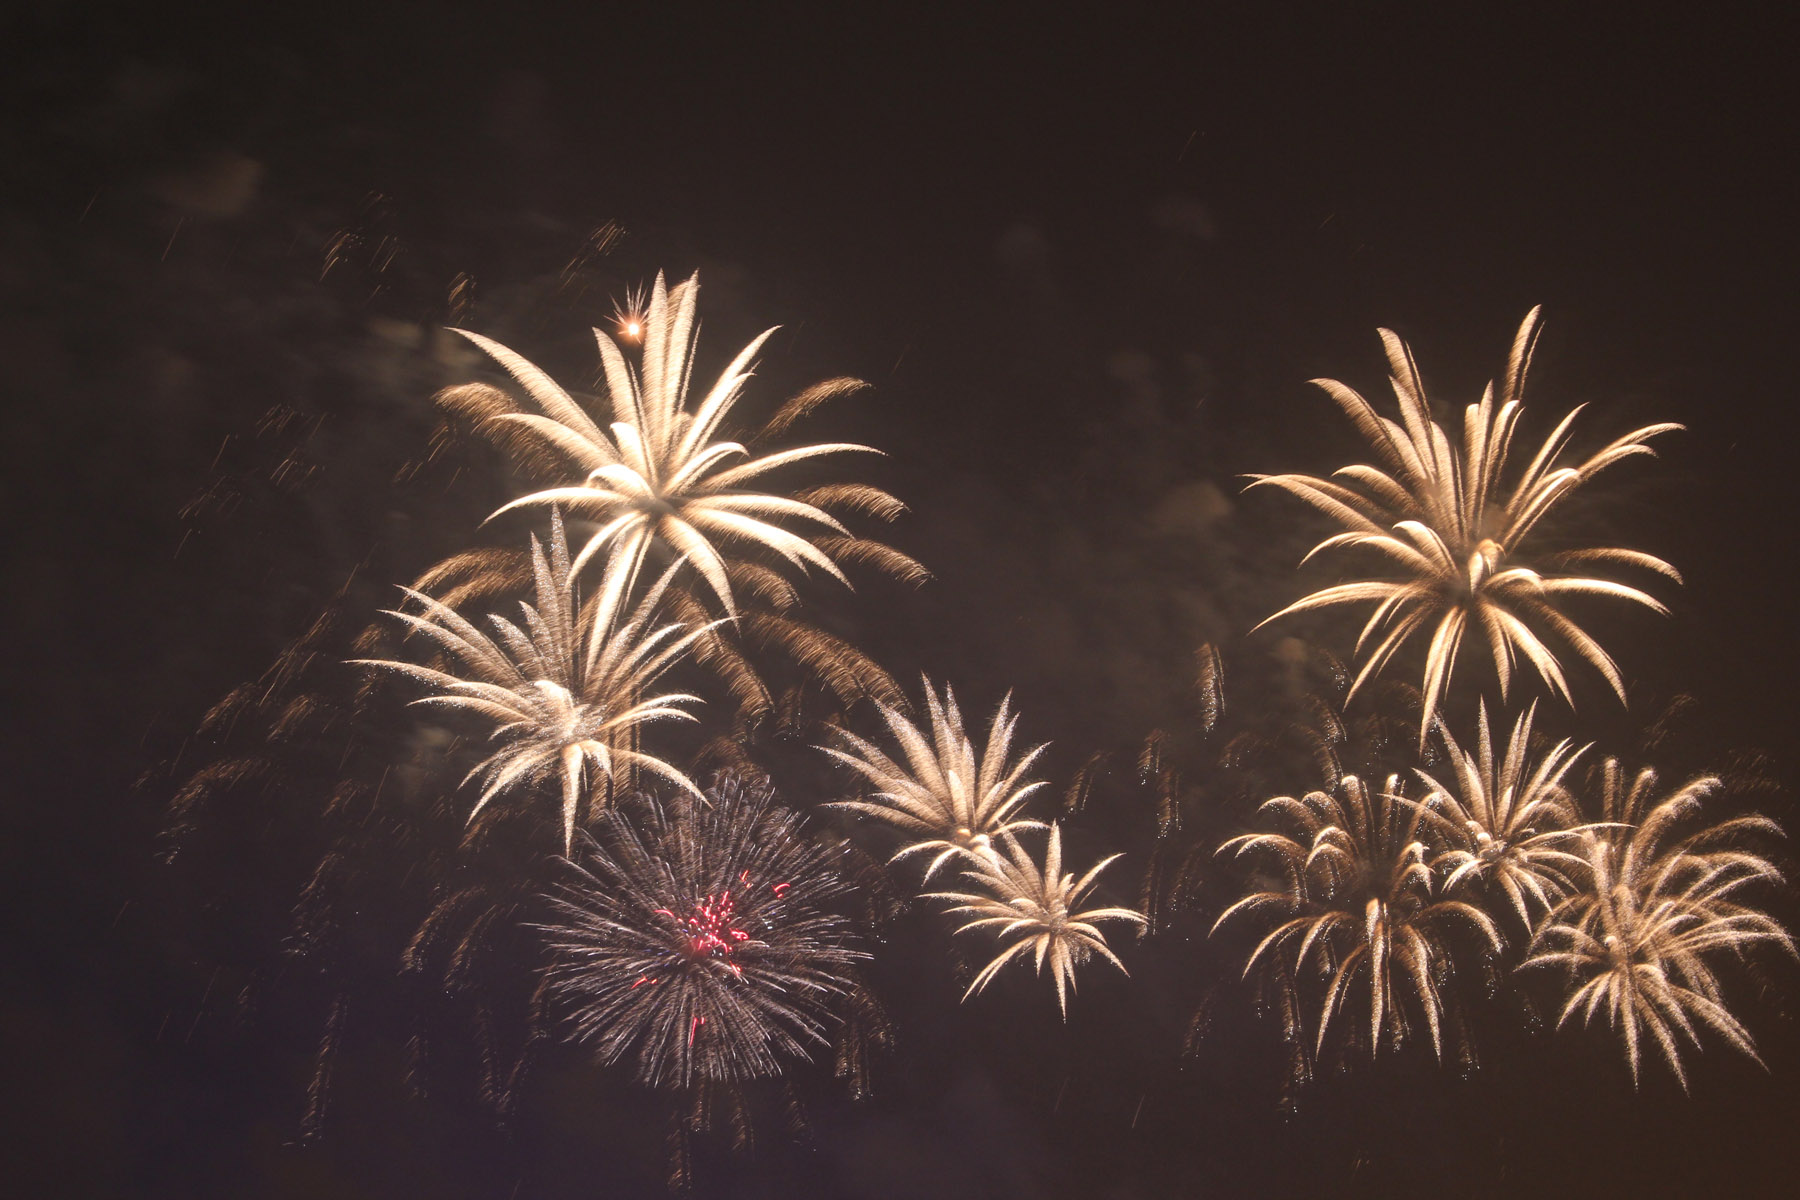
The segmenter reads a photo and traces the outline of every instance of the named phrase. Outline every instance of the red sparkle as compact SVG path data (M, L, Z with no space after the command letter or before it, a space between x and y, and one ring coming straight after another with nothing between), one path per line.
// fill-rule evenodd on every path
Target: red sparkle
M741 967L729 960L738 943L748 940L750 935L745 931L734 926L735 904L728 889L717 897L709 896L695 904L693 912L686 920L689 939L689 952L696 957L724 957L733 973L742 976Z

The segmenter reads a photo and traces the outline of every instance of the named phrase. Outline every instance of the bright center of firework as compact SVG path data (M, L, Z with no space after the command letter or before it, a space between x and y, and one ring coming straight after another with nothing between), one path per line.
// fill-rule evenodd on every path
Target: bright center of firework
M693 912L686 919L689 936L689 952L695 957L721 957L728 960L739 944L749 939L749 933L734 926L735 904L728 890L716 897L710 896L695 903ZM736 964L728 962L734 972L738 971Z
M641 336L642 332L642 325L637 321L633 320L625 323L624 328L625 335L629 338L635 339Z

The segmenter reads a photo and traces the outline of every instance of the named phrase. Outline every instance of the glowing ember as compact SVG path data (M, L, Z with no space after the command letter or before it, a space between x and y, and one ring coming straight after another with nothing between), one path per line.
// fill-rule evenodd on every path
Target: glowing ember
M645 335L648 306L648 295L640 288L629 292L623 301L615 303L612 314L614 325L620 337L631 342L641 342Z

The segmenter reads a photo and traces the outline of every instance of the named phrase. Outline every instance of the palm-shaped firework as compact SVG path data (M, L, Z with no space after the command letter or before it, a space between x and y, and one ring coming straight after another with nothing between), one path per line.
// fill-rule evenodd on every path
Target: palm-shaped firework
M1270 798L1260 810L1288 830L1247 834L1226 841L1219 852L1261 855L1279 871L1279 887L1249 894L1226 909L1214 924L1214 932L1236 917L1279 920L1251 952L1243 972L1247 975L1269 956L1292 988L1310 976L1325 982L1313 1052L1321 1052L1333 1017L1347 1008L1356 981L1366 981L1368 1008L1366 1031L1371 1055L1380 1052L1384 1028L1398 1041L1408 1029L1403 1001L1410 996L1424 1016L1435 1052L1441 1054L1442 987L1452 968L1450 931L1462 924L1495 951L1502 945L1500 931L1480 907L1441 895L1435 884L1424 839L1428 818L1425 806L1398 795L1398 780L1391 777L1385 790L1372 792L1357 776L1346 775L1333 791ZM1295 1005L1290 1037L1301 1034L1300 1008Z
M1563 781L1586 748L1565 739L1534 759L1530 751L1535 704L1519 716L1504 747L1496 744L1484 702L1479 709L1477 739L1472 753L1463 749L1441 723L1437 726L1449 759L1448 786L1424 769L1415 772L1430 792L1426 800L1449 847L1435 858L1433 865L1449 872L1442 885L1447 892L1476 879L1503 894L1523 925L1531 925L1528 902L1543 912L1574 888L1570 877L1578 877L1584 862L1572 845L1578 820L1576 801Z
M1495 665L1503 698L1521 656L1565 701L1571 698L1562 664L1543 638L1558 639L1602 673L1622 700L1625 687L1613 659L1559 605L1570 595L1611 595L1665 613L1663 605L1643 591L1614 581L1560 571L1588 564L1628 565L1680 579L1673 567L1652 555L1620 548L1592 548L1541 556L1533 538L1544 518L1594 475L1627 457L1651 453L1647 440L1681 426L1663 422L1631 431L1576 466L1561 463L1577 408L1562 419L1510 487L1503 483L1540 314L1533 308L1518 332L1499 394L1490 383L1480 402L1465 409L1460 444L1433 418L1411 352L1393 332L1381 329L1402 421L1385 419L1358 392L1332 379L1315 380L1344 410L1375 449L1381 464L1342 467L1329 479L1297 474L1254 476L1251 486L1272 485L1292 493L1345 526L1307 554L1344 549L1369 550L1398 570L1399 578L1373 578L1327 586L1270 617L1344 604L1376 604L1357 641L1364 660L1351 692L1382 669L1418 633L1428 638L1423 688L1426 718L1436 712L1466 637L1482 638Z
M652 624L673 567L627 612L627 592L615 578L633 565L614 561L598 595L583 603L576 594L560 513L553 510L549 551L531 539L536 605L521 603L521 623L490 614L491 637L447 605L413 589L402 589L423 608L423 616L395 610L390 614L461 662L463 674L396 660L357 660L365 665L395 671L428 685L433 692L412 702L469 712L491 723L498 748L469 773L486 779L470 821L497 795L555 776L560 779L565 850L571 845L578 811L595 782L610 783L619 769L646 771L692 791L695 786L674 766L629 744L633 731L657 721L694 718L683 706L699 700L686 694L647 695L657 680L706 630Z
M700 1084L734 1085L779 1072L783 1059L807 1059L840 1020L842 1004L859 989L853 965L865 957L851 922L834 908L847 890L834 867L834 854L806 837L797 814L775 805L772 790L726 778L699 800L684 793L608 813L552 895L558 918L542 929L552 958L546 974L552 1004L563 1011L574 1039L590 1047L603 1065L632 1059L638 1079L652 1086L683 1089Z
M895 859L936 852L925 873L927 881L945 862L960 856L982 864L991 860L994 840L1026 828L1042 828L1042 823L1017 816L1018 808L1044 783L1023 780L1045 747L1039 745L1013 761L1009 751L1018 716L1009 711L1010 697L1002 702L991 723L984 751L978 751L965 731L961 712L948 684L941 702L929 680L923 681L930 726L929 734L892 707L876 705L907 762L903 767L871 743L839 727L833 731L843 748L822 747L826 753L851 767L879 790L867 799L841 802L836 807L877 817L915 838L895 855Z
M1585 837L1586 886L1553 909L1539 925L1524 967L1556 967L1566 971L1570 990L1558 1025L1580 1015L1585 1024L1602 1016L1622 1038L1635 1084L1645 1041L1653 1042L1685 1090L1687 1081L1681 1062L1682 1045L1699 1046L1699 1027L1708 1028L1760 1064L1748 1032L1725 1007L1713 964L1721 957L1741 958L1752 947L1771 942L1794 954L1794 941L1777 920L1742 899L1741 893L1758 883L1781 883L1781 875L1769 860L1732 844L1745 835L1780 835L1779 827L1763 816L1740 817L1701 827L1683 837L1707 797L1721 786L1717 777L1698 777L1660 799L1656 773L1644 769L1627 787L1621 765L1609 759L1604 768L1606 824L1593 827Z
M973 980L963 999L981 992L1007 963L1032 955L1040 976L1048 963L1056 987L1059 1006L1066 1018L1068 992L1073 990L1075 970L1095 954L1124 970L1099 927L1100 922L1117 921L1146 925L1144 915L1124 907L1104 907L1080 910L1101 872L1120 856L1107 857L1079 878L1063 871L1060 826L1051 824L1043 865L1039 865L1009 832L1002 839L1003 854L992 850L981 856L971 856L973 865L963 874L974 891L935 893L932 898L955 902L949 913L967 915L957 933L987 931L996 934L1004 946Z
M619 586L629 587L650 546L658 541L690 560L726 612L737 611L724 544L748 544L774 552L793 566L816 568L843 581L837 559L858 559L906 578L923 578L923 568L892 548L851 536L829 507L890 519L905 509L893 496L867 485L835 484L785 496L757 490L769 473L804 460L872 448L848 443L817 444L753 456L750 447L782 433L793 421L828 399L863 387L857 380L835 379L796 395L748 444L723 437L723 426L740 397L757 353L774 330L768 330L743 348L697 405L689 406L688 390L696 332L697 276L669 290L659 274L643 316L641 365L635 370L612 337L596 329L610 415L610 434L546 373L511 350L483 336L459 330L510 372L542 412L520 412L502 392L478 384L454 390L444 398L451 407L484 419L484 427L563 482L514 500L499 511L557 505L598 524L571 565L578 572L603 551L632 568L616 575Z

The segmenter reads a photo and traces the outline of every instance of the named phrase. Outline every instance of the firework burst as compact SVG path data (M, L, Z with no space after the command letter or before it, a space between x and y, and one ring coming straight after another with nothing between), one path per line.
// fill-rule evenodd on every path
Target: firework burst
M1545 911L1574 888L1570 877L1579 877L1584 861L1572 848L1578 816L1576 801L1563 781L1585 750L1566 739L1535 759L1529 754L1535 704L1519 716L1504 747L1497 746L1484 704L1479 708L1477 740L1473 753L1464 750L1440 722L1437 728L1449 760L1449 787L1424 770L1415 772L1429 791L1426 803L1440 819L1435 822L1449 846L1432 864L1449 872L1442 885L1447 892L1476 880L1503 894L1524 927L1531 927L1530 903Z
M549 552L532 538L536 605L521 603L522 621L516 624L493 614L488 618L495 632L491 637L447 605L413 589L402 589L424 609L424 616L398 611L388 613L462 663L467 676L395 660L357 660L361 664L398 672L434 689L411 703L465 711L494 724L492 738L501 745L469 774L484 777L485 786L468 820L472 822L495 796L556 776L560 782L565 851L570 845L582 799L608 795L616 772L642 770L693 791L694 785L672 765L629 744L636 730L658 721L695 719L684 707L699 700L686 694L645 695L656 681L706 630L652 624L673 567L626 613L626 590L613 578L632 564L612 563L598 596L582 604L576 593L560 514L553 510Z
M1795 954L1793 938L1771 915L1743 901L1741 893L1756 884L1780 884L1782 876L1768 859L1733 845L1745 835L1780 835L1779 826L1761 816L1744 816L1693 829L1704 799L1722 786L1716 777L1700 776L1658 800L1656 773L1645 769L1627 786L1619 763L1609 760L1603 769L1606 823L1586 833L1587 885L1552 910L1538 926L1530 955L1520 966L1561 968L1570 986L1559 1026L1579 1015L1585 1024L1602 1016L1622 1038L1635 1085L1645 1043L1653 1044L1685 1090L1688 1082L1681 1060L1684 1045L1698 1048L1702 1026L1761 1064L1747 1030L1725 1007L1714 965L1719 958L1742 959L1751 948L1771 943Z
M1411 350L1391 331L1381 330L1402 421L1384 419L1358 392L1332 379L1314 380L1338 403L1373 446L1382 464L1341 467L1329 480L1300 474L1254 476L1251 487L1269 485L1290 492L1345 526L1306 555L1346 549L1367 550L1401 572L1400 579L1367 579L1335 585L1310 594L1267 619L1338 605L1372 602L1376 606L1356 642L1365 659L1350 693L1383 668L1416 634L1428 637L1423 686L1426 719L1436 712L1467 635L1486 642L1505 698L1520 657L1560 696L1573 703L1563 667L1543 636L1557 638L1601 673L1623 701L1624 683L1610 655L1559 606L1568 596L1613 596L1665 614L1664 605L1643 591L1615 581L1561 571L1591 565L1639 567L1680 581L1675 568L1650 554L1619 548L1590 548L1540 556L1534 537L1542 521L1584 483L1623 458L1652 453L1646 441L1681 426L1657 423L1627 433L1578 465L1560 464L1578 408L1563 418L1507 491L1502 481L1521 408L1524 381L1538 332L1539 310L1533 309L1519 329L1498 397L1493 385L1464 414L1461 447L1432 416Z
M1124 971L1124 966L1109 947L1098 923L1118 920L1144 926L1144 915L1124 907L1105 907L1081 910L1100 873L1120 856L1106 858L1079 877L1063 871L1060 827L1053 823L1050 827L1044 862L1041 867L1009 832L1000 839L1004 853L992 850L975 857L963 877L977 890L931 894L932 898L955 902L949 913L967 915L957 933L988 931L996 934L1004 946L973 980L963 999L979 994L1007 963L1031 955L1040 976L1048 963L1055 984L1060 1009L1066 1018L1068 992L1073 991L1075 970L1096 954Z
M552 958L546 975L551 1002L564 1011L571 1036L607 1065L632 1059L639 1081L658 1087L684 1089L697 1084L732 1085L781 1072L783 1059L808 1059L840 1019L839 1008L859 987L853 968L865 955L849 920L833 910L847 889L834 868L832 853L805 837L797 815L775 805L772 790L726 778L701 801L684 793L609 813L592 840L587 840L552 898L557 920L541 928Z
M1009 711L1010 697L1003 700L992 721L984 751L978 751L967 734L952 690L946 684L942 701L926 679L925 694L930 725L929 735L892 707L877 706L907 761L903 767L869 742L841 728L833 731L843 748L820 747L855 770L879 790L868 799L842 802L833 807L874 816L917 838L894 856L896 860L920 854L935 854L924 875L927 880L948 861L959 856L982 865L993 861L994 840L1028 828L1042 828L1042 822L1017 817L1018 808L1044 783L1023 780L1045 747L1041 745L1010 761L1010 747L1018 715Z
M772 552L797 569L816 569L847 583L838 560L860 560L904 578L923 579L924 568L888 546L852 536L831 509L893 519L905 506L884 491L864 485L839 483L785 496L754 490L770 472L822 456L874 450L851 443L818 444L752 456L752 449L825 401L866 386L849 378L826 381L797 395L755 436L739 442L721 436L771 328L743 348L696 406L689 408L688 390L696 332L697 276L669 289L658 275L638 325L642 348L639 367L632 368L614 337L596 329L610 411L610 434L542 370L505 346L477 334L459 330L513 375L541 412L521 412L498 390L475 384L445 394L444 404L481 419L483 427L532 464L543 467L563 482L516 499L496 512L559 505L599 524L571 564L577 573L603 551L631 567L616 578L628 587L652 543L662 543L689 560L728 614L737 610L723 546L748 545Z
M1325 983L1313 1053L1322 1051L1333 1017L1350 1007L1352 990L1359 980L1367 983L1367 1043L1372 1056L1380 1051L1385 1029L1398 1044L1409 1028L1404 1001L1411 999L1425 1018L1435 1053L1441 1054L1442 990L1452 971L1449 935L1454 924L1470 929L1495 952L1503 942L1491 917L1472 904L1442 896L1436 889L1424 838L1429 817L1426 807L1397 794L1398 780L1390 777L1386 790L1374 792L1350 774L1331 792L1314 791L1299 799L1284 795L1266 801L1261 811L1290 831L1245 834L1225 842L1219 852L1260 855L1274 864L1281 886L1247 895L1226 909L1214 924L1214 932L1235 918L1279 920L1250 953L1244 975L1267 961L1282 973L1288 988L1314 977ZM1291 1004L1290 1037L1302 1032L1301 1005Z

